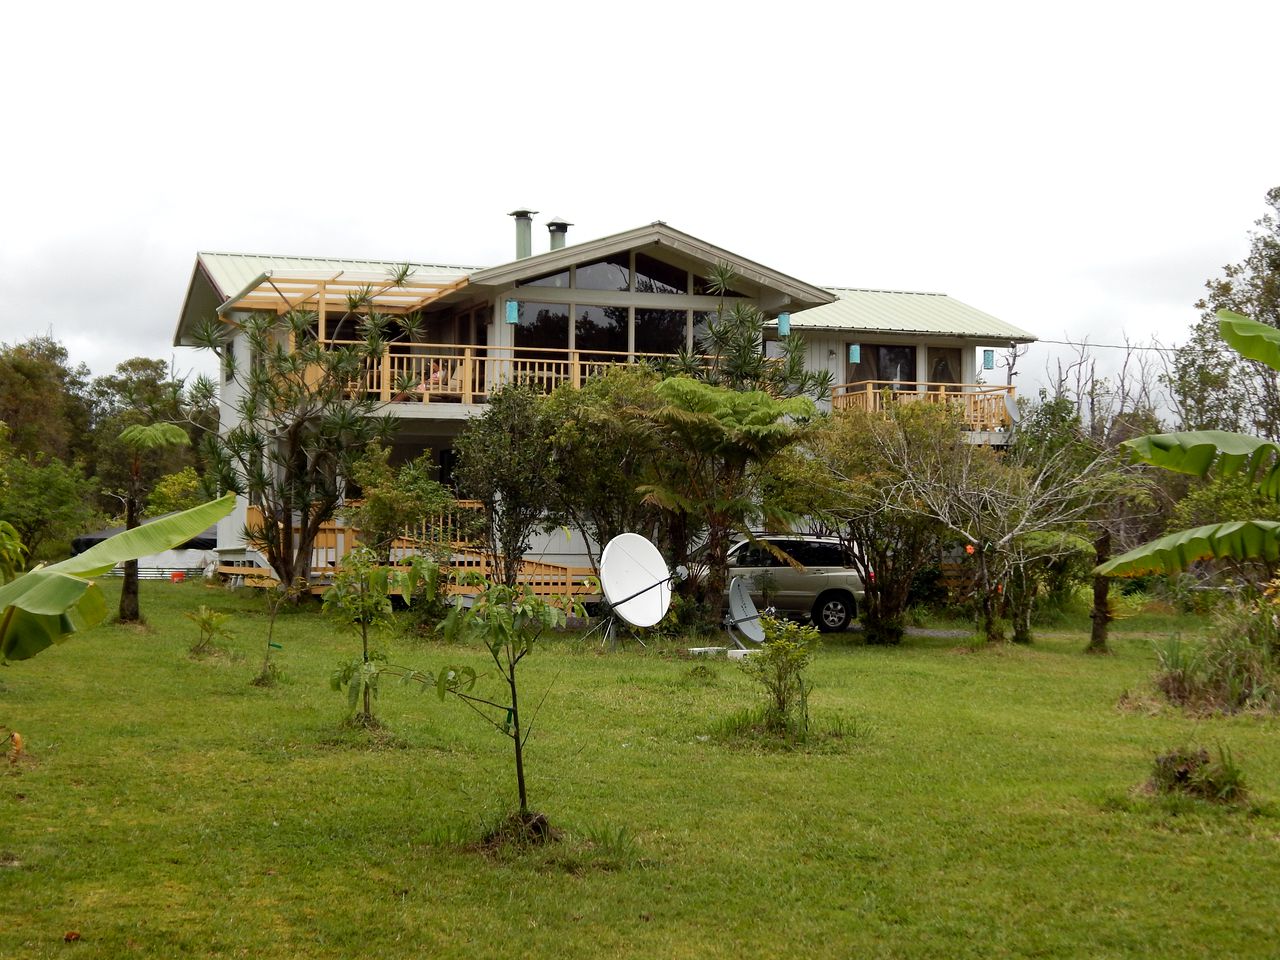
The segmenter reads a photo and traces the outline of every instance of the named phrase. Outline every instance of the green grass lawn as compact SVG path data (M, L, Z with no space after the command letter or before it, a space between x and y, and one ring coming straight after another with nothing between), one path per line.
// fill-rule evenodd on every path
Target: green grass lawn
M378 707L392 734L378 742L340 727L346 699L327 688L330 669L359 648L311 610L282 617L277 629L288 682L275 689L251 688L267 623L260 599L194 585L143 584L144 629L105 626L0 672L0 723L24 733L30 759L0 773L0 957L496 957L1275 957L1280 955L1280 742L1270 718L1190 719L1172 711L1118 710L1121 693L1144 688L1153 666L1146 633L1121 629L1111 658L1084 657L1082 632L1046 634L1032 647L965 652L954 639L912 639L896 650L828 643L814 660L812 709L820 725L845 731L800 753L718 741L716 723L760 699L744 675L721 661L706 678L672 648L601 653L594 644L553 641L527 660L525 703L552 685L528 746L531 803L565 831L562 842L531 852L481 852L473 842L516 803L508 743L462 706L392 686ZM1135 796L1157 751L1191 742L1228 746L1243 769L1255 803L1237 811ZM181 613L203 602L234 614L232 656L195 662L185 654L197 632ZM485 663L474 649L398 641L389 645L393 661L429 669L448 662Z

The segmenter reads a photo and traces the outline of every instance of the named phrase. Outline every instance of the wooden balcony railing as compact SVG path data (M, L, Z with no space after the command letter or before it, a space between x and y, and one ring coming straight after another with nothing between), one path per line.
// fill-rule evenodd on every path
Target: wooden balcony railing
M954 384L932 383L905 384L893 381L872 380L843 384L833 388L832 405L835 410L847 409L874 412L883 410L891 404L911 403L953 404L959 406L967 430L993 432L1007 430L1011 424L1006 401L1014 396L1014 387L977 384Z
M385 349L379 363L370 364L352 390L386 403L421 403L442 402L485 403L489 392L511 381L531 383L548 392L564 382L578 388L584 381L614 366L647 362L655 364L676 359L676 354L634 353L629 352L396 342ZM335 346L348 345L351 341L331 341Z

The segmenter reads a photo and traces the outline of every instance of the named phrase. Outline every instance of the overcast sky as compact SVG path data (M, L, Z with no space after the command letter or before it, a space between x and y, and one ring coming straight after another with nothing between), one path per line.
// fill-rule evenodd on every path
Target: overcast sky
M1181 341L1204 281L1243 256L1266 191L1280 182L1280 124L1275 123L1279 5L1264 3L782 3L492 4L257 3L8 4L0 69L5 141L0 182L0 340L11 343L49 332L98 374L131 355L173 357L172 333L198 249L491 265L513 258L512 208L539 209L534 252L546 248L545 220L555 213L573 222L571 244L657 220L815 284L945 292L1047 339ZM1049 357L1046 344L1019 365L1033 377ZM194 351L180 349L179 367L206 366Z

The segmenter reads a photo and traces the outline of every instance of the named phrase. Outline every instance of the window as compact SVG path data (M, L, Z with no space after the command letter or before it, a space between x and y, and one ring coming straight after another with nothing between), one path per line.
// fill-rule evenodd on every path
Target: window
M860 350L860 362L847 364L847 382L880 381L882 385L897 390L915 390L916 362L916 347L901 345L876 345L863 343Z
M682 268L678 268L642 253L637 253L635 260L635 292L666 294L684 294L688 292L688 272Z
M927 351L928 371L928 381L932 384L956 384L960 383L961 359L961 350L957 347L929 347Z
M799 541L780 544L783 549L799 563L807 567L841 567L845 565L840 545L814 542Z
M570 274L568 269L557 273L547 275L529 280L521 281L517 286L535 286L568 289L570 285Z
M515 331L515 343L516 347L533 348L568 349L568 305L518 301L518 324Z
M576 285L577 289L619 291L628 291L630 283L629 253L623 252L592 263L578 266L576 272Z
M627 332L628 312L626 307L606 307L578 305L575 311L575 348L579 351L595 351L626 354L627 349Z
M778 567L783 565L780 560L762 546L747 544L742 547L734 556L731 561L731 566L748 568L769 567Z
M687 310L661 310L637 308L635 312L635 352L646 354L674 354L684 347L686 342Z

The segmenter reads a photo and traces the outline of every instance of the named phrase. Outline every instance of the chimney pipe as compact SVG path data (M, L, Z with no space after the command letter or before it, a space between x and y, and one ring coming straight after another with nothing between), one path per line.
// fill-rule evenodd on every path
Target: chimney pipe
M531 233L532 217L537 211L526 209L518 209L508 214L516 219L516 258L521 259L531 257L532 249L532 237Z
M547 225L550 236L550 250L556 250L561 249L565 246L567 233L568 228L573 225L562 218L557 217L548 221Z

